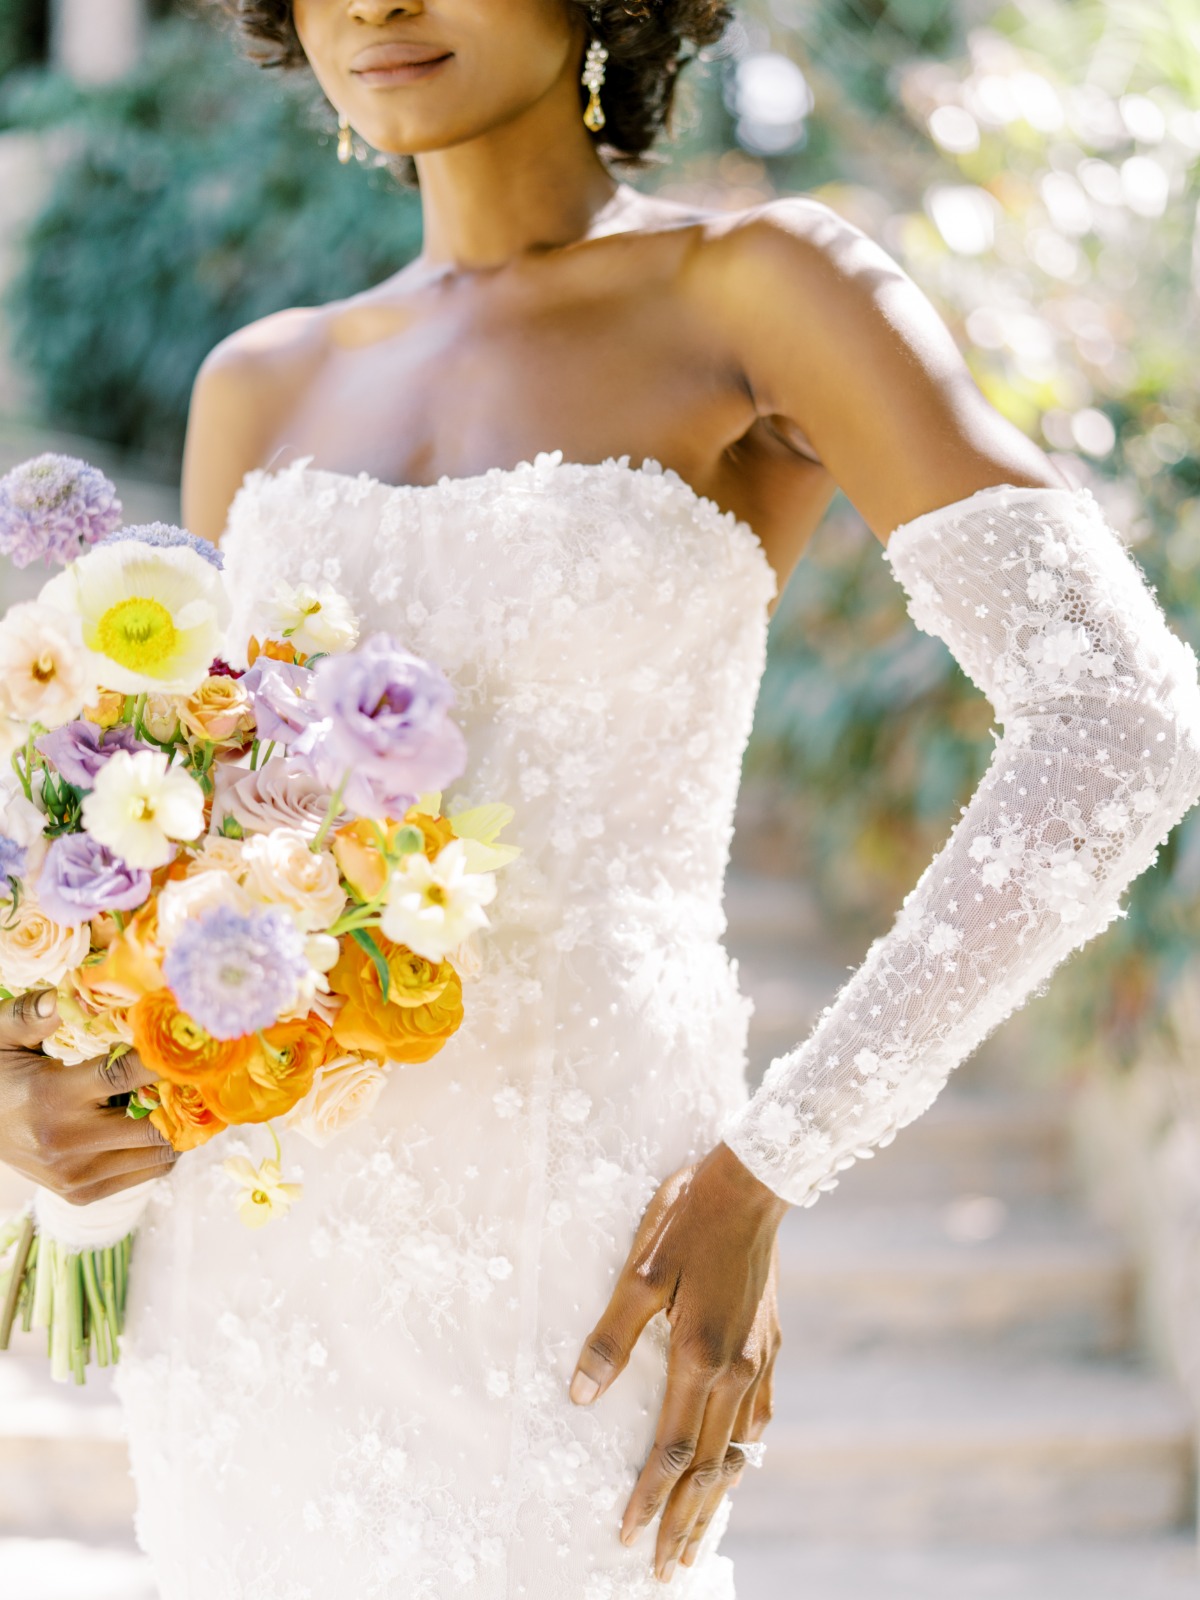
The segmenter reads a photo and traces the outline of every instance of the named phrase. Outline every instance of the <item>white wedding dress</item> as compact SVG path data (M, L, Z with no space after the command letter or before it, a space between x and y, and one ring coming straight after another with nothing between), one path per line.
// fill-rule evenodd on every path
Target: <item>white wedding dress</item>
M717 1552L729 1501L666 1591L652 1576L653 1532L630 1550L618 1541L620 1514L650 1447L665 1381L666 1322L657 1317L612 1390L591 1409L571 1406L566 1389L583 1341L603 1310L645 1205L662 1179L724 1137L779 1194L806 1205L931 1102L952 1068L1070 952L1118 914L1118 895L1200 793L1200 697L1193 654L1174 636L1088 491L992 488L897 529L886 551L919 625L940 634L993 701L1005 729L984 782L897 918L802 1046L774 1062L763 1090L748 1103L744 1074L748 1007L722 944L722 887L742 758L761 677L774 576L754 532L660 468L570 464L548 455L513 470L409 489L297 465L250 475L233 505L224 546L242 633L278 578L329 580L357 605L367 630L386 629L447 671L470 752L470 767L446 801L508 800L522 857L501 873L461 1031L427 1065L396 1068L375 1114L320 1152L284 1133L285 1168L306 1187L292 1214L254 1234L237 1222L221 1159L241 1148L267 1154L264 1130L232 1130L183 1160L161 1185L137 1237L128 1334L120 1374L140 1503L139 1536L155 1565L162 1600L690 1600L733 1600L732 1564Z

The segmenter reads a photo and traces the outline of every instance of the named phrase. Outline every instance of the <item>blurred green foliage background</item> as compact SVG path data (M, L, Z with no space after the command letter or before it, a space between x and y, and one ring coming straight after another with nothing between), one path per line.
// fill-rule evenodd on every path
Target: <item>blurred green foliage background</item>
M1189 0L745 0L731 34L692 70L674 142L639 183L723 209L797 191L820 197L885 246L938 305L989 399L1094 492L1132 544L1177 631L1200 645L1200 410L1194 374L1200 343L1200 6ZM0 128L39 130L54 144L57 178L30 235L7 305L18 357L35 379L45 419L175 464L191 382L202 355L228 331L280 306L320 302L393 272L419 248L418 200L381 167L336 164L331 113L306 79L261 73L238 60L224 35L197 17L165 16L137 70L117 85L82 92L34 62L45 46L32 0L0 0ZM991 749L991 711L940 644L913 630L877 543L839 496L778 609L746 774L786 794L793 833L830 917L865 934L883 928L968 797ZM1052 988L1052 1017L1073 1044L1129 1055L1168 1014L1172 984L1195 952L1200 923L1200 820L1194 812L1129 896L1127 917L1071 962Z

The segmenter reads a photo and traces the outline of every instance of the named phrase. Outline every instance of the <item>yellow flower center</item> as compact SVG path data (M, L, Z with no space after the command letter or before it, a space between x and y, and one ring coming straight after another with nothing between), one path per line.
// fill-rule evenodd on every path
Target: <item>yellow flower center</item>
M104 612L98 621L97 644L100 652L133 671L150 671L171 657L178 647L178 635L170 611L158 600L148 597L132 597L121 601Z
M169 1031L176 1043L186 1050L193 1052L201 1050L209 1043L209 1034L184 1013L176 1013L171 1019L168 1025Z
M250 1197L252 1202L256 1205L269 1205L269 1197L267 1193L260 1189L252 1191Z
M444 905L446 902L446 896L444 891L440 885L432 884L427 887L425 898L429 904Z
M155 816L155 808L152 799L146 795L135 795L129 800L128 813L131 821L140 822L152 821Z
M56 663L53 656L47 653L38 657L32 664L32 674L35 680L41 683L46 683L56 676Z

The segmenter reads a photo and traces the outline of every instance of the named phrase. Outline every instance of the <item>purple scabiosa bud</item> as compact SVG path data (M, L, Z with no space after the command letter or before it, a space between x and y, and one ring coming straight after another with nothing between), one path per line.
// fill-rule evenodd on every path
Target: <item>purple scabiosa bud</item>
M163 973L180 1007L215 1039L230 1040L268 1027L295 1003L300 987L310 970L305 953L305 938L289 914L277 907L246 915L221 904L188 922L173 942L163 962Z
M119 526L122 508L113 485L98 469L79 459L49 452L22 463L0 479L0 553L8 556L15 566L23 568L36 559L64 565L80 556L89 547L109 535Z
M202 557L218 570L223 570L224 558L219 549L209 541L173 525L156 522L155 523L122 527L106 536L101 542L108 544L130 541L134 541L160 548L186 547Z

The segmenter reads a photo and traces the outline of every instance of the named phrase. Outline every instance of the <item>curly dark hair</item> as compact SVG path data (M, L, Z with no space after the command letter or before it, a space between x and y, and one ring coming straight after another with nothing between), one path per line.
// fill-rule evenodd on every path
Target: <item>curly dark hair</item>
M587 13L590 36L599 38L609 52L603 98L606 123L601 133L592 135L610 162L634 167L642 162L669 121L680 69L701 48L719 41L732 16L728 0L568 0ZM294 26L292 0L215 0L231 16L252 60L263 66L291 69L308 64ZM588 97L580 85L581 110Z

